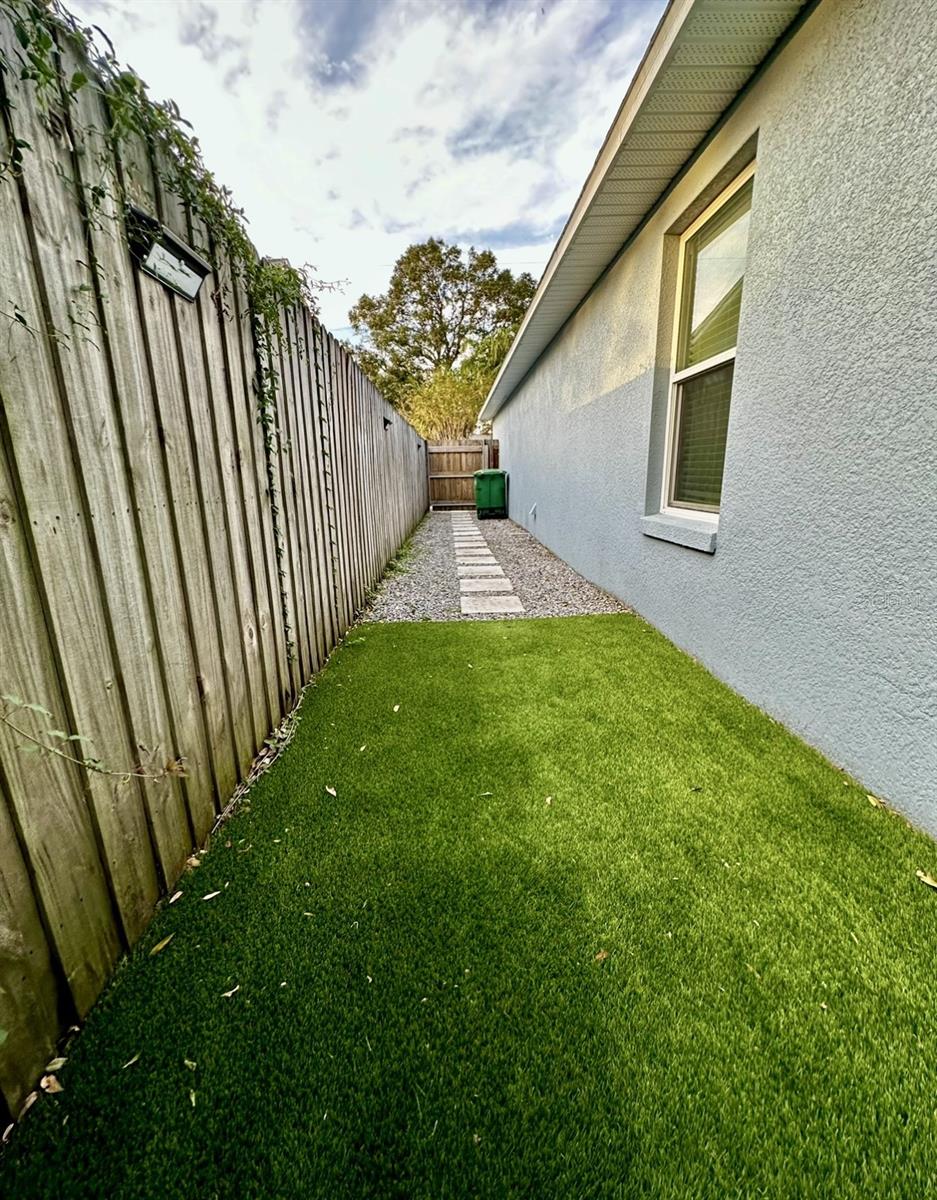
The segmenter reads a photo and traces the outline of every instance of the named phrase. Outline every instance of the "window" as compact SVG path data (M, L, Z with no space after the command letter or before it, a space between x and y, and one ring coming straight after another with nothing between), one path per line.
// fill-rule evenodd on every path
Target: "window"
M680 244L675 342L663 508L714 516L719 511L742 290L746 261L754 167L754 163L685 231Z

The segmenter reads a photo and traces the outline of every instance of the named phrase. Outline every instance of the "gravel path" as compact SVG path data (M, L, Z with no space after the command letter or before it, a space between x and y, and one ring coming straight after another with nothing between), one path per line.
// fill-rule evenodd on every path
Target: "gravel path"
M509 520L484 520L475 524L520 600L525 611L514 614L462 614L452 521L449 513L429 513L413 535L410 552L401 566L383 582L366 618L377 621L462 620L509 619L513 616L536 617L577 615L628 611L620 602L580 576L520 526Z

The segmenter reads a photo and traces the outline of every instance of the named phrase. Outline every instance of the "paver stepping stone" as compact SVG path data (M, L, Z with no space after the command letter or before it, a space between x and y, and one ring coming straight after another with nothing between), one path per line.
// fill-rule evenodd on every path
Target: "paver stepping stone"
M491 550L486 547L471 547L461 548L456 549L457 556L472 558L479 557L486 557L492 554Z
M513 592L513 585L510 580L505 577L489 577L485 578L460 578L460 589L463 594L470 593L501 592L502 593Z
M469 577L504 576L503 568L497 564L479 563L470 565L460 565L457 569L460 577Z
M495 566L499 565L493 556L489 556L484 558L458 557L456 560L457 566L473 566L486 565Z
M525 611L520 599L514 594L506 595L463 595L460 600L462 613L466 615L481 614L520 613Z

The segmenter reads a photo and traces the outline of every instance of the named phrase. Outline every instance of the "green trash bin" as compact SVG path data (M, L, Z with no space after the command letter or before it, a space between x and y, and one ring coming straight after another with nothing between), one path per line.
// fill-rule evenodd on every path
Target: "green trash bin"
M479 519L490 518L507 518L507 474L501 469L484 469L474 473L476 513Z

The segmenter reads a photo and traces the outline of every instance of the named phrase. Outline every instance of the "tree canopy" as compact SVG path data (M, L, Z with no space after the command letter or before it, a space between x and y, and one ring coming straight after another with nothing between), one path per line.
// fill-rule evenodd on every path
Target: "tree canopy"
M350 324L363 343L357 352L358 361L391 402L402 408L406 397L440 371L450 371L467 360L495 334L516 329L535 291L535 282L527 272L515 277L509 269L500 269L493 251L447 245L442 239L432 238L407 248L395 264L387 292L377 296L363 295L349 313Z

